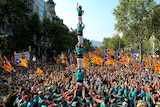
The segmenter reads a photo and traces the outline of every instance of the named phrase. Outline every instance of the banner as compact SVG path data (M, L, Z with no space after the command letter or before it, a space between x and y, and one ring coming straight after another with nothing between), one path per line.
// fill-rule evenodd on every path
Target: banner
M24 57L26 60L30 60L30 54L29 51L23 52L22 53L15 53L14 57L16 62L16 59L18 59ZM25 55L23 56L23 55ZM25 56L25 57L24 57Z

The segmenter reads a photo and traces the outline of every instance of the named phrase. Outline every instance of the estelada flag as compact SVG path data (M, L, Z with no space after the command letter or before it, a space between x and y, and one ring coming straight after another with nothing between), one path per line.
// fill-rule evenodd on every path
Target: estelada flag
M105 49L106 55L113 55L113 57L115 53L113 53L115 52L108 48Z
M129 60L127 55L123 55L121 59L119 59L118 63L120 63L126 66L127 68L129 65Z
M9 60L4 56L3 62L2 65L2 69L3 67L6 71L11 72L13 69L12 65L11 65Z
M25 59L19 58L15 60L17 61L16 62L17 66L22 66L26 68L28 68L28 61Z
M38 67L36 71L38 75L42 75L43 73L43 71Z

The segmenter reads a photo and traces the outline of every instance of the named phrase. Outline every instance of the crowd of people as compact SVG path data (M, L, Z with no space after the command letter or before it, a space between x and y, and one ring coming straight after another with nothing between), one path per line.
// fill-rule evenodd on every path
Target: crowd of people
M84 12L81 5L77 4L78 17L77 32L77 36L78 42L75 48L75 52L77 56L77 69L67 69L61 64L57 64L49 62L45 60L38 60L34 57L30 64L28 69L21 67L17 67L10 73L1 73L0 82L0 107L160 107L160 76L151 69L147 69L143 68L137 71L132 65L132 64L128 67L124 66L126 65L118 64L116 67L111 65L105 65L101 66L91 63L89 67L84 68L83 63L83 55L85 51L85 47L83 41L83 33L84 25L82 21L82 16ZM38 66L43 72L40 74L35 71Z
M76 72L64 68L60 65L45 63L40 63L39 67L40 66L43 71L43 75L38 75L35 70L34 67L27 70L28 71L22 72L22 71L26 70L22 68L18 75L17 72L7 75L12 77L10 83L6 82L5 84L0 85L1 97L1 106L5 107L73 107L116 107L155 107L159 107L160 99L160 77L151 69L143 69L140 71L135 71L135 69L129 69L124 66L119 65L116 69L112 66L97 66L93 64L89 67L84 70L86 70L86 74L83 81L83 85L86 86L81 89L77 90L77 83ZM10 86L12 92L9 99L5 102L4 96L6 96L11 92L7 91ZM2 76L1 79L5 77Z

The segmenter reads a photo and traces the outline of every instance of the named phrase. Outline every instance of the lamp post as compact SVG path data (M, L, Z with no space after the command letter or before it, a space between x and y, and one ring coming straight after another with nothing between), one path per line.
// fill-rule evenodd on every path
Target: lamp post
M121 49L120 48L121 48L120 43L121 45L121 39L123 35L123 33L121 32L119 32L119 38L120 36L119 40L119 53Z

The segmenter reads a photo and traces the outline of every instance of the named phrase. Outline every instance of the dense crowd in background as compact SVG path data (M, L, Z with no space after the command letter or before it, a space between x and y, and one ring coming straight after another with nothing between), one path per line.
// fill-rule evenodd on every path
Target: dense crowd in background
M83 30L85 26L82 20L82 15L84 14L84 10L82 10L82 6L77 3L78 20L77 29L77 36L78 42L75 47L75 52L77 57L76 60L77 67L74 68L71 63L68 64L72 66L66 68L64 64L57 64L50 61L46 61L44 57L42 57L42 60L38 60L34 55L32 59L29 63L29 67L25 68L20 66L15 66L11 73L8 73L4 71L1 72L0 80L0 106L3 107L160 107L160 75L154 72L153 68L147 69L143 67L139 70L135 69L131 62L127 67L125 64L117 64L116 66L111 62L116 61L114 58L105 55L105 60L106 62L110 60L110 63L102 65L103 58L96 56L90 52L89 55L92 60L93 55L96 63L101 62L97 65L92 61L88 67L84 67L84 58L85 46L83 42ZM109 53L112 51L106 48L105 52ZM39 71L37 73L37 67Z
M15 72L9 73L11 74L5 73L1 73L1 80L8 80L1 82L0 88L0 95L1 101L0 105L3 107L63 107L112 107L156 107L160 106L160 77L151 69L142 69L139 71L137 71L133 68L128 68L122 65L115 67L111 65L105 66L99 66L92 64L86 70L86 74L85 78L83 82L85 87L81 90L77 91L76 96L74 95L74 91L76 88L76 78L74 70L67 69L66 70L64 66L57 64L50 63L39 61L31 64L29 69L22 67L17 67ZM31 65L36 65L42 69L43 73L42 75L37 74L35 67ZM10 81L7 79L10 78Z

